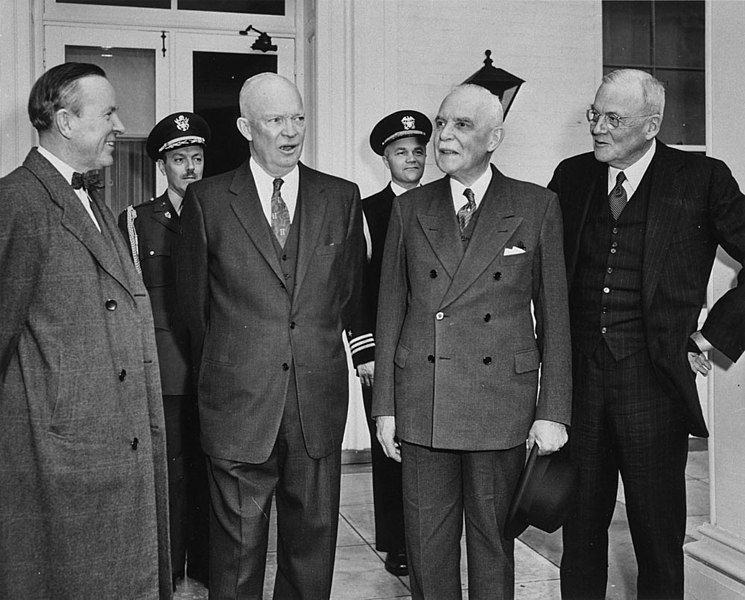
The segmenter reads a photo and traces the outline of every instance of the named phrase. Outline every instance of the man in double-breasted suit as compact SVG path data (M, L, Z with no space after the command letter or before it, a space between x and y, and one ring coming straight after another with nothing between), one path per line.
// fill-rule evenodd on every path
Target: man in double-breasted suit
M558 193L563 211L566 259L569 282L574 374L574 393L571 453L581 472L576 512L564 526L564 552L560 569L563 598L605 598L608 566L608 529L615 507L619 471L623 480L627 513L638 565L637 592L639 598L683 598L683 544L686 526L685 470L689 434L708 436L695 387L696 372L706 375L711 367L703 352L715 347L734 362L745 348L745 275L740 271L737 285L710 307L702 330L697 327L716 250L719 244L741 264L745 255L745 199L728 169L721 161L669 148L656 140L664 112L665 94L662 84L646 72L620 69L605 76L587 116L593 140L593 152L567 159L558 166L549 187Z
M180 216L185 192L189 184L202 179L204 167L204 148L209 141L210 129L206 121L197 114L181 111L167 116L160 120L149 134L146 145L147 153L167 180L167 189L159 196L136 206L130 206L120 214L118 223L130 250L135 266L140 273L150 296L159 361L167 439L168 478L172 574L174 582L185 577L188 557L188 577L208 584L208 538L209 504L205 460L200 444L195 382L192 376L188 330L183 318L179 315L176 295L175 250L180 234Z
M320 599L330 596L338 519L341 449L348 404L348 371L342 335L359 303L364 250L359 190L354 184L298 164L304 140L305 124L302 100L296 86L277 74L263 73L248 79L241 90L238 129L248 139L252 158L235 171L189 185L185 199L178 264L177 293L184 304L194 348L203 449L208 456L213 520L210 524L210 598L262 598L270 508L275 490L278 516L277 567L274 597Z
M490 157L503 138L502 111L498 98L479 86L462 85L445 98L435 120L433 148L438 166L448 176L395 198L384 251L378 313L373 414L377 418L378 436L387 455L402 461L405 524L412 598L461 599L459 544L465 512L469 599L510 598L514 595L514 542L503 534L509 505L525 459L526 439L547 454L566 443L571 401L569 328L560 213L556 196L542 187L508 178L490 165Z
M11 599L163 599L171 597L164 425L152 315L147 292L129 257L113 216L84 171L110 166L117 136L125 130L117 114L114 90L99 66L68 62L49 70L32 86L28 113L39 134L39 147L31 150L23 165L0 181L0 501L0 597Z

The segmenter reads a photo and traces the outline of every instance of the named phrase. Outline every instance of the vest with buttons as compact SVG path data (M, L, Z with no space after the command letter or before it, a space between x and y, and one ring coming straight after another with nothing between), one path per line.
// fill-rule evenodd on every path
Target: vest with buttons
M599 186L599 190L589 210L583 230L570 302L573 342L587 354L593 353L602 338L617 361L641 351L646 344L642 311L641 288L644 242L650 186L650 170L648 170L638 188L616 222L612 218L604 185Z

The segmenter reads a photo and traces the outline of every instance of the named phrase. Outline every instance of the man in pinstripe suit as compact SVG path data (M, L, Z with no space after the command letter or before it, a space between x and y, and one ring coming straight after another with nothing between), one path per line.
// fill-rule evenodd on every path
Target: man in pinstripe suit
M562 598L606 598L608 530L615 504L619 471L623 479L628 517L638 565L638 598L683 598L683 545L686 521L685 476L688 434L708 436L696 391L695 373L707 374L711 366L704 353L715 347L734 362L741 355L745 341L745 288L742 271L737 284L711 307L702 330L696 327L716 251L720 245L741 264L745 253L745 200L728 168L721 161L675 150L655 140L662 122L665 98L663 85L645 72L624 69L606 75L587 114L593 138L593 152L567 159L558 166L549 187L559 194L563 212L565 249L570 295L574 390L571 451L580 468L580 491L576 511L564 528L564 551L561 568Z

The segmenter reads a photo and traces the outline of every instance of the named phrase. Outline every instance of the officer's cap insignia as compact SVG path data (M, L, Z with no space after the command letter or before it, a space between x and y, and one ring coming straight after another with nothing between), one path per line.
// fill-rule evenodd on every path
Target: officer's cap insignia
M189 131L189 119L183 115L179 115L177 119L173 120L177 128L181 131Z

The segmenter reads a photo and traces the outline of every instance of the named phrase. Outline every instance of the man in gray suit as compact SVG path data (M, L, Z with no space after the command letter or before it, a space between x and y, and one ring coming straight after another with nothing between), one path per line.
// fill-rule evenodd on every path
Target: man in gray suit
M115 93L99 66L69 62L48 70L33 86L28 105L30 120L39 133L39 147L31 150L23 165L0 181L0 443L0 597L47 599L141 599L171 598L164 424L153 322L148 294L132 263L112 215L85 173L111 165L116 139L125 130L117 115Z
M338 519L341 449L348 404L348 370L342 336L358 306L365 253L359 191L355 184L312 170L299 162L305 135L303 103L295 84L273 73L263 73L246 80L240 94L241 115L236 124L250 146L251 159L234 171L191 184L185 197L177 272L177 292L185 310L194 348L193 364L198 368L198 396L203 448L208 456L212 513L210 528L210 599L262 598L271 498L276 497L278 517L277 566L274 597L282 600L330 597Z
M473 600L514 597L514 542L503 534L508 508L525 459L526 440L548 454L566 443L571 403L569 326L560 212L556 195L541 187L507 178L489 163L503 137L502 108L498 98L479 86L461 85L445 98L436 117L433 148L438 166L447 176L395 198L385 245L379 301L373 415L377 417L378 437L387 455L402 462L405 527L413 598L461 599L459 547L465 511L469 598Z

